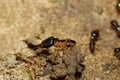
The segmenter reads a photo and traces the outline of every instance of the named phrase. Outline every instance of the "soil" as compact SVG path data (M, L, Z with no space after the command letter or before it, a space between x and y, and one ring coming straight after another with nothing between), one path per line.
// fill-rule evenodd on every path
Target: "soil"
M120 67L119 69L120 63L120 59L114 55L114 48L119 47L120 43L119 37L117 36L116 31L112 29L110 24L111 20L116 20L120 25L120 18L119 20L120 15L116 8L117 0L108 0L104 1L100 0L11 0L13 1L5 0L1 0L0 3L0 46L0 80L120 80ZM64 49L59 49L53 46L48 49L38 48L40 49L31 49L27 43L25 42L26 40L33 45L37 45L50 36L63 40L68 38L76 41L76 45L72 47ZM89 49L90 36L92 31L97 29L101 30L100 31L100 36L99 40L95 43L95 52L91 53Z

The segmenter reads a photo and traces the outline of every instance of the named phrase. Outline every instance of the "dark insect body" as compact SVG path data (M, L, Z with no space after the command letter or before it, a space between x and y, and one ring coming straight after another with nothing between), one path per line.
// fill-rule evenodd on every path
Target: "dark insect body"
M112 28L115 30L119 38L120 38L120 25L118 25L118 23L116 20L112 20L111 23Z
M43 40L41 44L38 45L39 47L44 48L48 48L54 45L54 44L56 40L56 37L55 39L52 35L51 37L46 38L48 39Z
M120 47L116 48L114 48L114 55L119 58L120 58Z
M94 53L95 49L95 42L98 40L99 36L99 30L97 29L95 30L91 33L90 41L89 46L89 48L91 53Z
M120 12L120 0L118 0L117 7L117 11Z

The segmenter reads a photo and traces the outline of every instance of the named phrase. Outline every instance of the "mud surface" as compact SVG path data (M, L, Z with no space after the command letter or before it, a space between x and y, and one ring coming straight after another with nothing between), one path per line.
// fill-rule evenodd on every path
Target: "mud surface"
M120 59L115 56L113 51L115 47L120 47L120 41L115 31L111 28L110 21L113 20L117 20L120 25L120 15L116 9L117 0L108 0L104 1L100 0L36 0L38 1L30 0L13 0L11 1L7 0L1 1L0 2L0 65L0 80L57 80L120 80L120 67L119 69L120 63ZM31 43L35 45L40 44L42 41L51 36L61 39L65 39L69 38L76 41L78 43L74 47L67 49L60 49L52 47L48 50L43 50L41 47L39 50L31 49L28 46L24 41L27 40ZM96 29L100 29L100 39L96 43L96 47L93 55L89 50L90 33ZM16 59L17 56L17 61Z

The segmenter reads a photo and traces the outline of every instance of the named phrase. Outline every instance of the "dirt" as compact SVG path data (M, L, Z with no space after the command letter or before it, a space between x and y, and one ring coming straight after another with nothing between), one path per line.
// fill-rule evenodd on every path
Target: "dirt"
M67 39L62 39L64 40L53 38L52 39L56 39L53 45L46 48L43 48L43 45L48 45L47 41L51 40L51 38L51 37L46 38L48 39L43 40L42 45L42 46L38 44L38 45L33 44L28 42L29 41L25 41L25 42L31 50L33 50L35 55L31 57L28 57L22 54L19 54L19 52L16 56L18 57L16 59L20 61L24 61L24 62L32 64L30 66L33 70L34 68L34 75L36 78L41 76L42 77L47 76L45 75L49 75L51 80L76 80L80 79L80 78L85 67L82 63L84 60L84 56L80 51L80 50L76 45L74 48L73 44L76 44L76 41L72 40L67 41ZM66 43L70 46L64 46ZM61 45L62 45L61 48L60 45ZM42 67L42 72L41 70ZM32 72L31 70L30 73ZM56 43L57 41L57 45ZM59 45L58 44L59 41ZM40 73L41 72L43 73Z
M119 58L114 55L114 48L120 47L119 39L115 31L111 28L110 21L113 20L117 20L118 24L120 24L120 18L119 20L120 15L116 9L117 0L108 0L104 1L100 0L36 0L38 1L30 0L13 0L11 1L7 0L1 1L0 2L0 45L0 80L30 80L34 79L35 80L68 80L119 80L120 78L119 74L120 74L119 70L120 62ZM42 41L51 36L61 39L67 39L69 38L76 41L77 44L73 47L68 49L57 50L57 53L53 46L47 51L41 48L38 50L30 49L24 41L27 40L31 43L35 45L40 44ZM89 50L89 44L91 32L96 29L100 29L100 39L96 42L95 51L93 55ZM16 57L20 57L17 59L16 61Z

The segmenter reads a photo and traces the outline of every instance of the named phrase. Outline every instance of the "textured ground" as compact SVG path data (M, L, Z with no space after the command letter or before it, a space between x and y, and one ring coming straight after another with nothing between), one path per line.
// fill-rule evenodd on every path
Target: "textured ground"
M10 0L1 0L0 3L0 65L0 80L31 80L30 75L27 68L27 64L24 62L20 62L16 60L16 54L20 53L25 55L29 57L33 56L34 54L33 50L29 49L25 43L22 41L27 39L31 40L32 43L37 44L39 43L46 38L50 36L53 36L61 39L70 38L77 41L77 45L76 45L78 52L79 53L83 54L85 56L83 64L85 65L85 68L80 79L81 80L119 80L120 78L120 70L119 66L115 67L120 64L118 59L114 56L113 55L113 51L114 47L120 47L120 41L115 32L110 27L110 21L114 19L115 21L116 19L120 25L120 14L118 14L116 10L116 6L117 0ZM94 54L90 53L88 45L91 31L95 30L96 29L100 29L100 40L97 42L96 47L97 49ZM49 76L47 75L44 77L40 77L39 80L45 80L43 79L49 80ZM39 37L40 39L39 40L34 37Z

